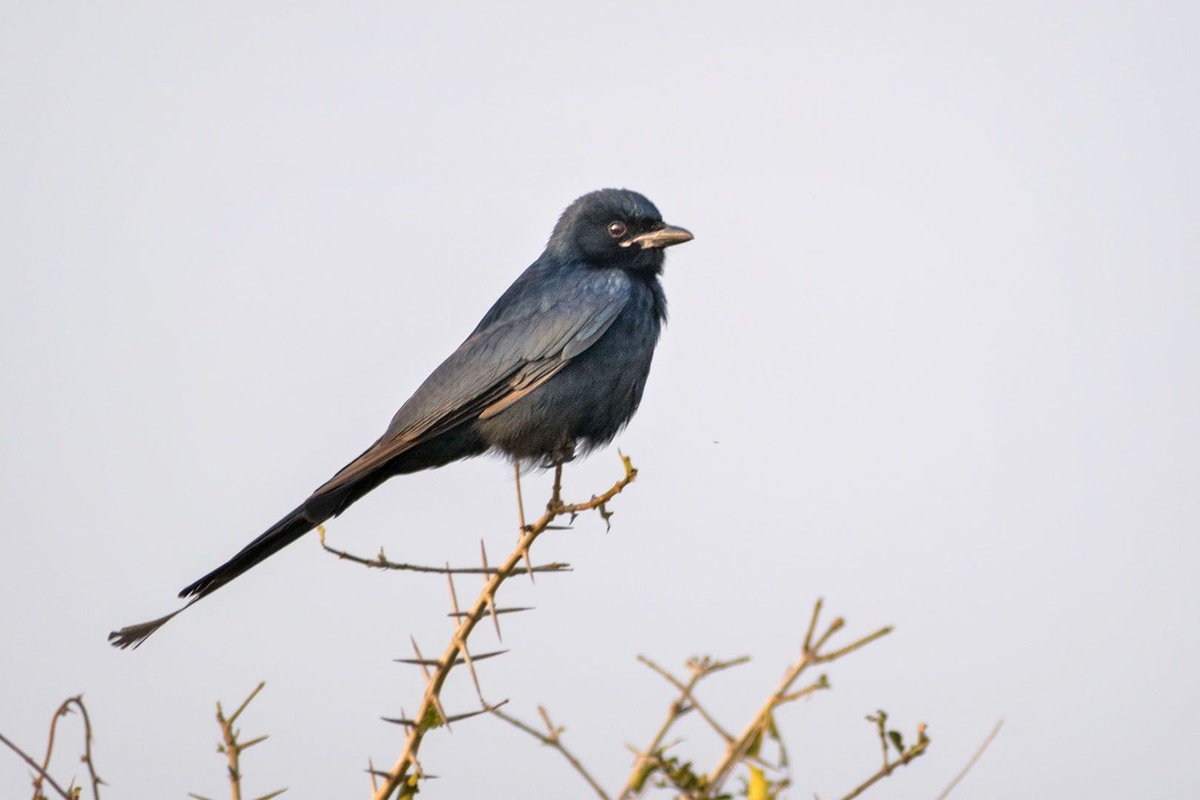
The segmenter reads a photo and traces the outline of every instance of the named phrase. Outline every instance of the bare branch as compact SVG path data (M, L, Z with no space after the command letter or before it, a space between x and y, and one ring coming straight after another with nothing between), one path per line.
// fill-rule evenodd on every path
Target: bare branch
M514 550L491 574L476 600L466 612L452 612L460 621L447 647L434 670L407 736L401 755L373 795L374 800L385 800L399 791L401 797L414 793L419 770L416 757L426 732L444 723L446 718L439 708L439 695L452 669L460 657L465 658L466 641L476 626L493 609L495 595L505 580L517 572L518 565L527 558L530 547L543 532L559 517L594 510L604 511L604 505L636 479L637 472L628 457L622 456L625 475L606 492L585 502L565 505L561 500L561 467L556 469L554 492L546 510L538 520L529 525L522 524L522 533ZM496 609L493 618L504 610Z
M577 758L565 746L561 740L562 729L553 726L547 713L543 707L539 705L538 710L547 728L547 734L542 734L531 726L516 718L497 710L492 711L493 715L535 738L543 744L558 751L589 785L601 800L609 800L608 796L603 789Z
M0 734L0 741L8 747L28 764L39 775L35 784L35 800L39 792L40 781L44 779L55 789L64 800L72 800L71 796L30 756L18 746L2 734Z
M371 568L388 570L438 574L494 575L496 570L488 567L485 561L484 567L464 567L432 566L390 561L382 550L373 558L364 557L331 546L326 543L326 531L323 525L317 527L321 548L341 560L345 560ZM573 570L569 564L560 562L552 562L546 564L533 566L532 571L537 573L548 572L568 572ZM513 571L518 574L527 571L523 566Z
M892 629L887 627L878 630L841 649L828 653L822 653L821 648L846 624L842 618L835 618L814 643L813 638L817 628L824 601L817 599L805 637L801 658L790 667L775 692L770 695L740 735L729 743L721 760L707 775L708 790L715 794L737 765L743 760L763 734L769 729L772 711L779 705L815 690L829 687L827 682L819 681L801 692L793 694L789 691L795 682L811 665L833 661L858 649L890 633Z
M92 752L93 732L88 711L82 700L82 695L77 695L67 701L77 706L83 719L85 731L84 753L81 759L88 769L92 784L94 800L100 800L99 787L104 783L95 770Z
M945 800L948 796L980 759L1000 731L1004 723L1003 719L997 721L992 730L975 752L964 767L938 796L935 800Z
M216 717L222 733L222 743L218 745L218 751L226 756L231 796L232 800L242 800L240 761L241 753L267 739L266 735L260 736L246 742L239 741L240 731L234 727L239 717L265 686L265 682L260 682L232 714L226 717L221 702L217 702L217 712ZM284 788L256 798L256 800L271 800L287 790ZM192 793L191 797L199 797Z
M693 694L682 681L647 657L639 655L637 659L661 676L675 687L685 694L685 698L694 710L698 712L701 716L726 743L733 742L733 735L725 730L715 719L696 699ZM748 656L738 660L739 663L746 663Z
M747 663L750 659L747 655L726 661L714 660L707 656L689 659L686 665L692 675L686 683L680 682L645 656L639 655L638 660L673 683L680 690L680 694L668 709L668 713L651 742L644 751L629 747L635 754L635 764L617 797L621 799L638 796L644 788L645 782L653 770L663 766L662 753L678 741L662 745L666 735L677 720L694 709L700 711L704 717L728 742L732 740L720 725L696 704L692 691L699 681L715 673Z
M809 626L806 632L802 646L803 652L808 652L812 650L812 641L819 618L820 613L823 607L823 598L818 598L815 602L810 620Z
M61 794L65 793L74 800L78 798L82 790L76 787L73 779L65 790L53 780L48 771L55 745L58 720L70 714L73 706L78 709L83 721L84 729L84 752L80 759L87 767L92 786L93 798L99 800L100 795L99 788L104 783L95 770L92 753L93 731L87 709L82 700L82 695L77 695L64 700L54 712L48 733L46 751L40 766L22 750L9 740L0 735L0 739L35 769L36 775L33 781L33 800L43 797L42 788L44 782L49 782L52 787Z
M842 648L831 653L816 655L813 663L824 663L836 660L893 632L894 628L891 626L886 626Z

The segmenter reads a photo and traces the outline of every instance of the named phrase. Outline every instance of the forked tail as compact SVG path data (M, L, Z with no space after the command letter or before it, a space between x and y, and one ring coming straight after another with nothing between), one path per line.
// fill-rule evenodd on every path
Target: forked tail
M182 590L178 596L191 599L186 605L174 612L158 619L125 627L109 634L108 639L112 645L120 648L137 647L150 635L180 612L298 539L319 524L305 516L305 503L299 506L250 543L225 563Z

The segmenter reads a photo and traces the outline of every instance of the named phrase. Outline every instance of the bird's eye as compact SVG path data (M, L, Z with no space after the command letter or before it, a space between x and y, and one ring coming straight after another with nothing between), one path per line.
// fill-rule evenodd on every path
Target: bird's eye
M613 221L607 226L608 233L614 238L620 238L627 232L627 226L622 221Z

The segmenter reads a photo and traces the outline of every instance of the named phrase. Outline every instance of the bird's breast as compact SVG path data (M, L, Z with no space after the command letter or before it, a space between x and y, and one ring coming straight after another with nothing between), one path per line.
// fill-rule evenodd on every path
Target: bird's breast
M607 443L628 423L640 403L662 324L661 310L656 293L648 290L636 292L606 332L586 350L570 359L568 363L538 387L494 416L476 421L476 430L495 448L515 458L548 460L575 446L587 450Z

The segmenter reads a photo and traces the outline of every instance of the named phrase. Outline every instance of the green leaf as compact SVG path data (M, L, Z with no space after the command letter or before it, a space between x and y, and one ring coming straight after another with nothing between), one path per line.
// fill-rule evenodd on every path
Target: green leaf
M759 755L763 740L763 729L760 727L755 733L746 750L746 757L755 758Z
M766 732L768 737L772 740L777 742L782 741L772 713L769 713L767 719L767 725Z

